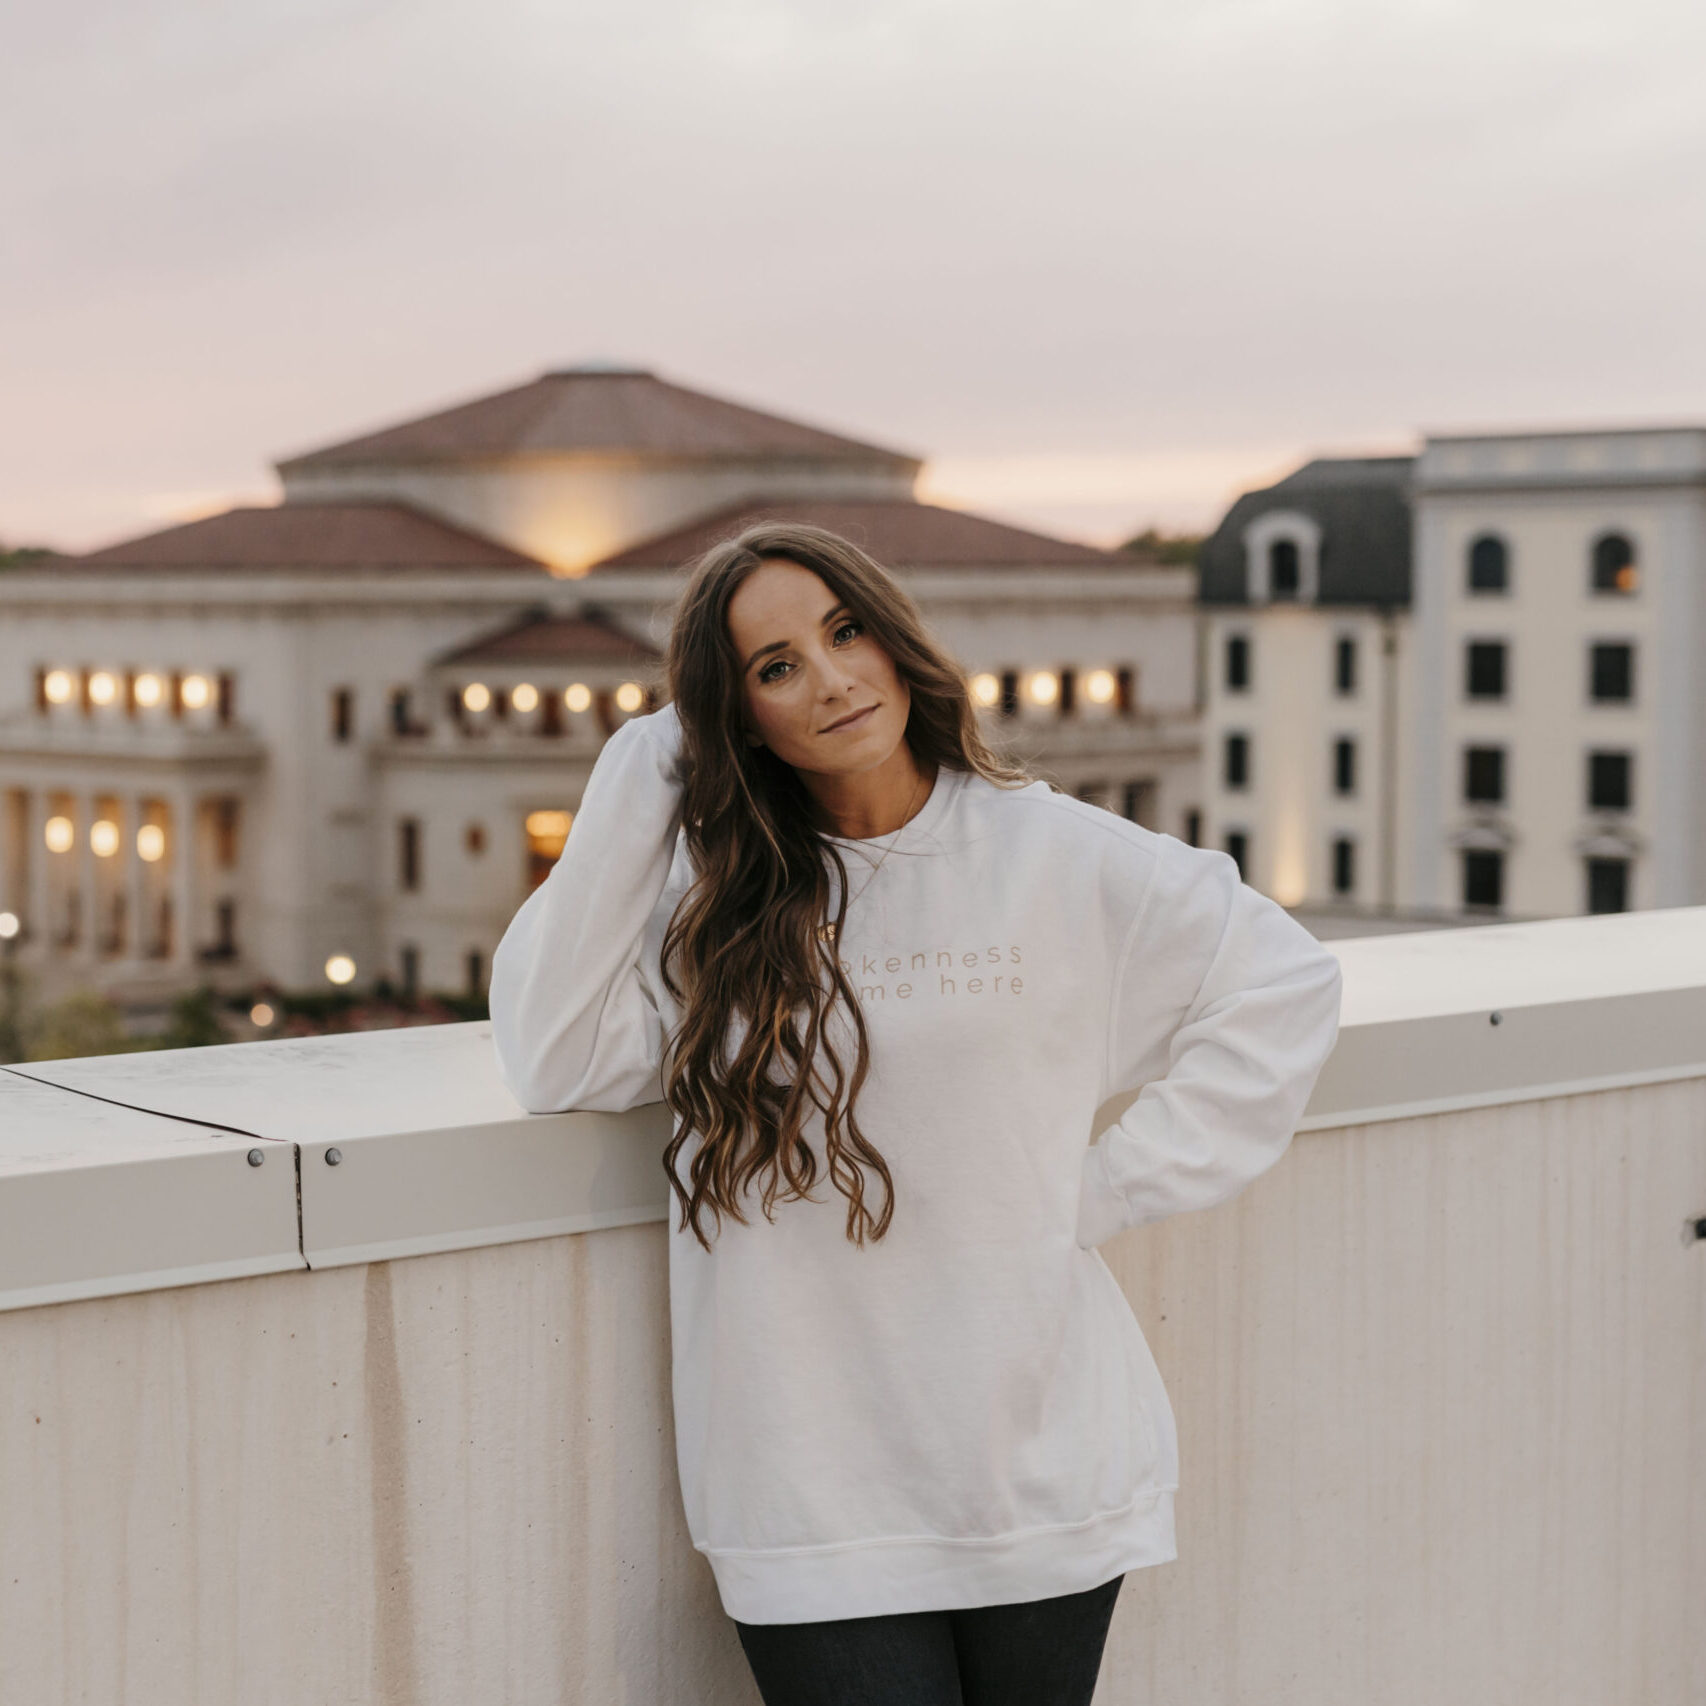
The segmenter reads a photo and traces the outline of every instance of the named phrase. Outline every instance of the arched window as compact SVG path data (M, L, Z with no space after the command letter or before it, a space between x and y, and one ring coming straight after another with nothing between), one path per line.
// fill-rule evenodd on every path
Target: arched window
M1592 550L1592 590L1597 593L1633 594L1639 583L1634 549L1629 539L1621 533L1612 532L1602 535L1595 540Z
M1291 539L1278 539L1269 546L1269 592L1272 599L1297 598L1300 584L1300 563L1298 545Z
M1476 538L1470 546L1468 558L1468 590L1472 593L1508 591L1508 550L1504 540L1494 535L1483 535Z

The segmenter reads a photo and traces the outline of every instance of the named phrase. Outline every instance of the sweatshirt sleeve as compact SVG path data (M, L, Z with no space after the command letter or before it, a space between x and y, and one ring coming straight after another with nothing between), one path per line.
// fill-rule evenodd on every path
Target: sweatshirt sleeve
M533 1113L577 1108L619 1112L661 1098L662 1018L641 964L647 926L665 890L676 850L682 792L676 769L680 745L679 717L673 702L648 715L629 719L610 736L596 759L559 860L513 917L492 958L489 993L492 1034L501 1079L524 1108Z
M1104 1097L1141 1084L1141 1092L1117 1123L1085 1150L1076 1242L1091 1249L1124 1229L1216 1204L1236 1194L1283 1155L1338 1035L1342 978L1339 960L1278 904L1243 882L1231 855L1161 836L1154 870L1116 968Z

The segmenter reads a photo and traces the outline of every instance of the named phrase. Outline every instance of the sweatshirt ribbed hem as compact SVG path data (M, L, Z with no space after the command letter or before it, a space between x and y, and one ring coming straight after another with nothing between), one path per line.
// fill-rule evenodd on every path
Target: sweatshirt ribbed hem
M1078 1524L1035 1529L987 1539L915 1538L864 1541L848 1545L744 1551L699 1547L711 1563L725 1613L744 1623L789 1623L1012 1603L1085 1591L1129 1570L1176 1559L1172 1489L1148 1489L1127 1506Z

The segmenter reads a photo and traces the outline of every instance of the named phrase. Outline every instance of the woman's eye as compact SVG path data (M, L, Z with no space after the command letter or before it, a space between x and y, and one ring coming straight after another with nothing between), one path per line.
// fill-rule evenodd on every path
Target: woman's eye
M781 678L771 672L791 667L782 660L777 660L760 670L758 680L764 685ZM849 619L836 629L834 637L838 640L850 630L856 635L863 633L863 624L855 619Z

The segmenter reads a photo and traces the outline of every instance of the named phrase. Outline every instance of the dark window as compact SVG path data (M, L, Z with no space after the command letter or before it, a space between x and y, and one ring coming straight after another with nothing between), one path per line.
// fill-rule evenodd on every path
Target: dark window
M1632 802L1632 756L1626 752L1593 751L1589 753L1588 802L1591 809L1628 810Z
M1496 850L1464 849L1462 857L1462 900L1465 907L1500 907L1502 903L1503 852Z
M1147 826L1151 822L1156 785L1152 780L1144 779L1125 783L1123 789L1123 814L1127 819Z
M51 708L51 702L48 697L46 686L48 671L45 666L38 665L35 672L36 690L36 705L39 712L48 713Z
M1231 790L1247 786L1249 777L1249 741L1247 735L1240 733L1230 733L1225 736L1224 757L1224 785Z
M398 819L398 887L404 892L414 893L419 890L421 869L421 837L419 820L412 817Z
M235 714L235 680L230 672L220 672L216 678L216 714L218 723L222 726L228 726L233 722Z
M412 733L410 691L406 686L392 689L389 700L389 714L392 735L399 737L407 737Z
M355 713L355 696L353 688L340 687L333 690L331 698L331 730L333 739L338 742L347 742L353 737Z
M1588 909L1591 914L1628 911L1628 860L1621 858L1589 858L1585 861L1588 893Z
M483 955L478 949L467 951L465 962L467 995L478 996L481 992L483 977Z
M1131 666L1119 666L1116 671L1116 710L1123 715L1129 715L1137 709L1137 696L1135 672Z
M1270 597L1274 599L1294 599L1298 596L1300 581L1300 563L1298 547L1293 540L1276 540L1269 546L1269 563Z
M1229 831L1225 838L1225 850L1235 862L1242 880L1244 876L1248 850L1248 837L1244 831Z
M1505 750L1500 747L1467 747L1464 752L1464 797L1467 802L1499 803L1505 800Z
M1076 696L1076 670L1067 666L1059 672L1059 695L1058 708L1061 715L1070 715L1074 712Z
M215 905L215 940L210 954L205 957L223 959L233 959L237 953L235 931L236 901L230 898L221 898Z
M1350 738L1338 738L1334 746L1334 787L1336 792L1343 795L1354 793L1356 786L1356 749L1354 740Z
M1248 637L1241 634L1228 636L1225 651L1225 686L1228 691L1246 690L1250 684L1250 646Z
M417 998L419 987L419 948L412 944L406 944L400 947L400 978L402 999L412 1004Z
M216 863L220 869L234 869L238 862L238 835L240 811L240 800L225 795L212 801L212 810Z
M1591 698L1597 702L1627 702L1633 698L1634 646L1627 642L1594 643L1591 648L1590 683Z
M1347 895L1355 891L1355 841L1348 837L1336 837L1332 844L1333 886L1336 894Z
M1474 540L1469 548L1467 589L1471 593L1504 592L1508 590L1508 548L1501 538L1491 535L1483 535Z
M537 732L543 737L551 738L560 737L563 733L562 710L563 703L560 693L554 690L546 690L542 696Z
M1608 533L1595 540L1591 552L1592 574L1592 591L1596 593L1631 594L1637 590L1638 576L1634 549L1629 539L1621 533Z
M1355 692L1357 683L1357 644L1354 637L1340 636L1336 644L1335 669L1335 689L1339 695L1348 695Z
M1187 845L1195 847L1200 845L1201 831L1201 812L1197 807L1186 811L1184 825L1184 839Z
M1466 645L1466 695L1472 698L1504 698L1506 691L1506 644L1501 641L1473 641Z
M1001 673L999 709L1002 715L1011 717L1017 714L1019 709L1019 676L1017 670L1006 670Z
M465 826L464 840L466 853L472 857L478 857L484 854L486 846L486 832L483 824L471 822Z

